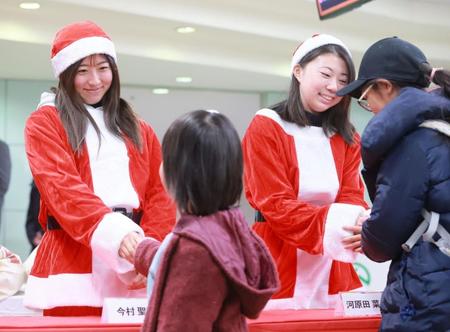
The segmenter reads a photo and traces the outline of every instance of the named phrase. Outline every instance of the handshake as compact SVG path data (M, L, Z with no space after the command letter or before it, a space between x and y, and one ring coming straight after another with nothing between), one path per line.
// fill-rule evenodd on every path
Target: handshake
M349 249L362 254L361 241L361 236L362 226L365 221L370 217L370 209L365 211L357 218L355 225L351 226L343 226L344 230L352 234L351 236L345 237L342 241L345 249Z
M125 259L132 264L135 265L135 256L138 245L146 238L143 235L134 231L129 233L123 238L119 247L118 253L121 258ZM136 275L129 285L128 284L128 289L133 290L138 289L145 288L147 283L147 277L135 271Z

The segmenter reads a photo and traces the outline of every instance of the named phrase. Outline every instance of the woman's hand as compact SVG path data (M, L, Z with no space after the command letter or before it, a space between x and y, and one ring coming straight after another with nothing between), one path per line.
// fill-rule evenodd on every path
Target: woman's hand
M360 253L362 252L361 247L361 234L362 226L354 225L356 226L344 226L343 229L352 233L354 234L352 235L347 237L342 240L345 249L349 249Z
M136 249L139 244L144 238L140 233L134 231L129 233L123 238L118 251L119 256L125 259L131 263L134 264L134 258Z

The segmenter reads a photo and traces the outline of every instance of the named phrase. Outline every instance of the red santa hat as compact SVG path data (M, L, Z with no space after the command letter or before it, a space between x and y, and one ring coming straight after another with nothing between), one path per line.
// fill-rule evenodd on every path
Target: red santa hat
M64 27L57 32L52 46L51 55L51 62L55 77L58 78L61 73L71 65L87 56L95 54L107 54L117 61L117 57L113 43L109 37L99 26L92 22L88 21L83 21L70 24Z
M352 56L350 51L344 43L339 39L333 36L325 34L316 34L311 37L307 39L302 43L298 47L294 53L292 58L291 65L291 73L293 70L295 65L297 65L307 54L315 49L325 45L338 45L342 47L348 54L351 58Z

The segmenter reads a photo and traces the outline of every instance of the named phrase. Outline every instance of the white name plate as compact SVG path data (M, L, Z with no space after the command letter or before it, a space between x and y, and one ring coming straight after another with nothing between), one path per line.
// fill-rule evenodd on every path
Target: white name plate
M361 316L380 315L380 306L381 296L382 292L359 292L340 292L340 299L336 311L343 314L345 316Z
M144 319L148 302L148 298L105 298L102 313L101 321L105 323L142 323Z

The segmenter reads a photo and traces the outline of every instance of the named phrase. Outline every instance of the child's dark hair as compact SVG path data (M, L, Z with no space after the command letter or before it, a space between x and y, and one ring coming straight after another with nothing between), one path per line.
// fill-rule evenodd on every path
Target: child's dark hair
M208 215L218 211L227 209L239 201L242 189L243 160L240 139L234 127L227 117L215 111L198 110L186 114L176 120L169 128L165 134L162 143L164 179L168 190L174 198L180 211L196 215Z

